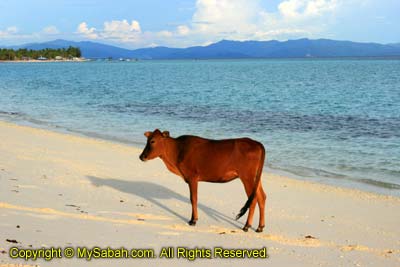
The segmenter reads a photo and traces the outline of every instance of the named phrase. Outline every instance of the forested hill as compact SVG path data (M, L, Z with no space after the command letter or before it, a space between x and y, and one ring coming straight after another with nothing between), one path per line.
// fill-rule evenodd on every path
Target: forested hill
M217 59L221 58L225 59L234 58L287 58L354 57L383 57L400 56L400 44L394 44L364 43L359 42L328 40L330 39L319 39L315 40L307 39L297 39L299 40L277 41L233 41L225 40L205 46L196 46L184 48L155 47L132 50L105 44L88 41L77 42L62 40L57 40L49 42L21 45L12 48L23 48L37 50L41 50L46 48L57 49L71 47L69 46L80 48L83 57L90 58L127 58L150 59Z

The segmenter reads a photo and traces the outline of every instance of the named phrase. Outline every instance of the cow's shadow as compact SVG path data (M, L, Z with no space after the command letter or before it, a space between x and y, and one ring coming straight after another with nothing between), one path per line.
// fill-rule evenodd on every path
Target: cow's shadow
M162 203L162 199L175 199L184 203L190 206L190 200L186 197L170 189L158 184L144 181L129 181L110 178L101 178L93 176L86 176L94 186L107 186L123 192L138 196L161 208L185 222L187 222L190 214L189 213L187 218L178 213L175 209L167 206ZM240 229L240 225L232 218L214 209L198 203L198 208L208 215L208 216L217 221L223 221L232 225Z

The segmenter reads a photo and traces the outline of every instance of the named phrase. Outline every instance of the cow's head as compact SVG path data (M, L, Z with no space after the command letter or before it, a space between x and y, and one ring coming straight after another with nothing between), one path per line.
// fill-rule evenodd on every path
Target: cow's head
M145 147L143 151L139 157L142 161L150 160L160 156L164 153L165 147L164 143L165 139L169 137L169 132L167 131L161 132L161 131L157 129L152 132L148 131L143 134L147 137L147 142Z

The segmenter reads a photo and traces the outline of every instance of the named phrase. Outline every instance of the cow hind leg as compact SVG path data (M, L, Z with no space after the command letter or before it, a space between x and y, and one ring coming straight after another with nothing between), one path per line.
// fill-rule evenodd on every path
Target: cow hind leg
M260 218L259 221L259 225L256 231L257 232L262 232L265 226L265 211L266 195L262 187L262 185L261 183L257 194L257 200L259 207Z
M195 226L198 219L197 202L197 197L198 183L197 179L193 179L188 182L189 187L190 191L190 197L192 208L192 213L190 221L188 223L189 225L194 226Z
M253 201L250 206L249 208L249 212L248 217L246 222L246 226L247 226L251 227L253 220L255 209L255 207L257 203L257 201Z
M251 227L253 219L254 214L255 206L257 203L256 201L252 201L252 202L249 208L249 213L245 226L241 229L243 229L243 231L247 232L250 227ZM241 179L244 185L246 193L248 197L250 196L253 190L254 185L254 181L251 179L247 179L243 178Z

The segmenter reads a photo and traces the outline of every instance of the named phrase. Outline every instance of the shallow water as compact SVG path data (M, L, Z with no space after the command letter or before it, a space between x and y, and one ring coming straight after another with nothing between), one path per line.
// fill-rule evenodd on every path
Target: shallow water
M346 186L365 188L400 196L400 60L356 60L352 59L328 60L234 60L107 62L61 63L0 63L0 118L18 122L28 122L50 128L56 127L99 137L134 143L145 143L143 132L157 128L170 130L172 136L193 134L215 139L246 136L262 141L267 150L267 165L270 169L288 172L298 177Z

